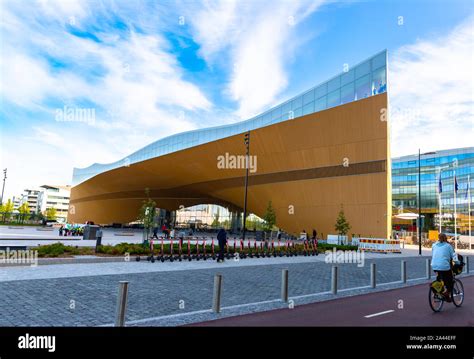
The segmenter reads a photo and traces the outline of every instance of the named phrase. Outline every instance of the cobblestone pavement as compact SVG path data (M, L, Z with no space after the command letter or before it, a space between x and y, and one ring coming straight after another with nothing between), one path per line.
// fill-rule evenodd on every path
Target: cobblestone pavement
M310 294L319 293L323 298L330 289L331 264L326 264L320 257L302 258L268 259L255 260L261 264L253 266L249 259L239 263L211 264L198 268L190 269L128 273L100 275L100 274L67 277L13 280L4 277L0 282L0 326L88 326L109 325L114 322L118 285L118 281L129 281L129 295L127 319L130 325L163 325L179 323L175 319L191 312L202 313L207 321L214 315L209 313L212 301L213 276L217 273L223 274L223 288L222 307L233 308L232 313L241 313L268 309L284 305L279 301L281 269L289 269L289 294L294 298L305 296L311 301ZM370 263L375 262L377 266L377 280L379 284L400 281L401 260L407 260L408 280L414 282L426 276L425 267L425 257L376 257L366 260L364 268L353 264L339 264L339 287L343 293L360 292L370 281ZM93 264L97 266L147 266L151 270L159 267L162 263L141 263L115 263ZM56 271L61 270L61 265L34 267ZM196 316L192 321L200 321L203 317ZM177 268L181 263L169 263ZM76 264L74 268L87 264ZM65 271L68 265L62 265Z

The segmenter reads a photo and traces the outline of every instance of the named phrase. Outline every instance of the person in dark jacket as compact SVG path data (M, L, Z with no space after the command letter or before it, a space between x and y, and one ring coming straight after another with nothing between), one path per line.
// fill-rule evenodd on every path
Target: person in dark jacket
M158 228L159 230L158 226L154 226L153 231L153 236L150 238L154 239L158 239Z
M217 262L222 262L224 261L224 257L225 247L227 243L227 236L226 231L222 228L218 231L217 238L219 246L219 252Z

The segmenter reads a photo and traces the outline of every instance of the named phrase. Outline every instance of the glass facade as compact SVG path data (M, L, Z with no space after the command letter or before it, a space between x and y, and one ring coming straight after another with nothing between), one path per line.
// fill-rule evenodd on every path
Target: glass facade
M421 155L421 201L422 213L434 228L438 222L439 206L439 185L440 177L442 186L441 199L443 222L449 222L454 213L454 173L456 176L458 190L456 194L456 202L459 231L464 232L467 227L468 206L469 200L467 195L468 177L471 179L469 184L471 199L471 216L473 210L472 201L474 197L473 185L474 181L474 147L439 151L434 154ZM412 155L392 159L392 203L395 213L409 212L418 213L418 155ZM396 219L393 226L397 226Z
M190 228L199 231L217 231L220 227L235 233L240 232L242 225L243 212L232 212L227 208L218 205L208 204L201 204L182 209L177 210L174 216L175 220L172 223L173 228ZM247 218L246 227L249 235L256 230L263 230L264 226L264 221L256 215L250 213ZM163 216L159 219L162 220Z
M86 168L81 169L75 168L73 174L73 185L76 185L98 174L117 168L164 155L241 133L324 110L336 106L386 92L387 86L387 52L384 50L350 69L307 91L279 105L272 108L261 114L243 122L210 128L196 130L177 134L164 138L152 143L121 160L108 164L94 164Z

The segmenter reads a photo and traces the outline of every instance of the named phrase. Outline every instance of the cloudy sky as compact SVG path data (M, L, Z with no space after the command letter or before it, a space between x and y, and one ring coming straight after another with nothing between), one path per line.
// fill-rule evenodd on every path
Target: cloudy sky
M389 50L389 89L392 119L392 154L396 156L414 153L421 147L424 151L473 146L474 90L474 9L471 1L291 1L265 0L230 1L172 1L2 0L0 4L1 70L0 105L0 165L8 168L6 197L20 194L24 188L46 184L70 184L73 167L85 167L95 162L104 163L113 162L158 139L182 131L234 122L249 118L341 72L345 64L354 64L384 49ZM94 121L63 121L58 115L67 108L94 110Z

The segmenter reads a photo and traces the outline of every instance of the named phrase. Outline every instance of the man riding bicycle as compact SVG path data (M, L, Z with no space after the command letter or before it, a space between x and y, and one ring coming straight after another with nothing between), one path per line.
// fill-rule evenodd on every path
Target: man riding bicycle
M446 301L451 302L451 293L453 289L453 275L451 265L451 260L458 264L459 262L457 256L452 247L447 241L447 237L444 233L440 233L438 237L438 241L433 244L432 249L432 261L431 265L433 270L438 274L438 280L442 280L445 284L447 290L444 294Z

